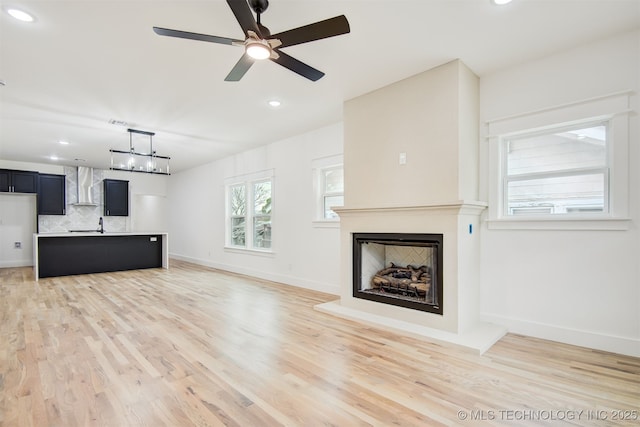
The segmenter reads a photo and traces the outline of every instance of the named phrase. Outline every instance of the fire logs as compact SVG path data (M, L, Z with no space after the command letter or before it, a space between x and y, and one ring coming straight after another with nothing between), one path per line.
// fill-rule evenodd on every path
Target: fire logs
M391 266L376 273L371 280L372 285L374 289L378 289L384 292L388 292L422 298L428 293L431 283L431 278L430 269L426 266L415 267L411 265L404 267L399 267L392 263Z

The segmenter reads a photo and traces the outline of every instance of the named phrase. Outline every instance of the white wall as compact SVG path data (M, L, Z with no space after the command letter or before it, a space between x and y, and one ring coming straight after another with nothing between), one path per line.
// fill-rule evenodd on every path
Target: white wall
M640 184L640 158L638 113L638 91L640 87L640 33L634 32L587 45L559 54L484 76L480 80L481 122L576 102L621 91L633 90L629 134L629 229L613 231L523 230L496 230L483 226L481 232L481 310L483 319L506 325L511 331L574 344L640 356L640 235L638 231ZM489 168L489 142L481 138L481 170L480 177L481 199L488 200L491 172Z
M59 174L63 174L63 166L59 165L45 164L12 161L0 159L0 168L5 169L9 169L30 171L44 173Z
M183 172L172 175L169 180L168 189L170 252L172 257L261 278L331 293L338 294L339 272L339 228L314 226L313 160L342 153L343 129L341 124L336 124L252 150L248 151ZM225 240L225 192L224 183L226 178L269 170L274 170L273 255L241 252L224 248Z
M0 268L29 266L33 265L33 234L36 230L37 214L37 200L35 194L14 194L0 193ZM48 173L59 173L63 168L54 166L40 169L40 165L30 163L9 161L0 159L0 168ZM21 242L21 249L15 248L15 242Z
M478 78L459 60L455 60L345 102L344 112L345 138L345 203L349 208L359 208L401 206L419 206L436 203L477 199L477 166ZM406 164L399 165L399 153L406 154Z
M36 229L35 213L36 211L36 195L29 194L0 193L0 268L11 267L19 267L32 265L33 253L33 234ZM20 243L20 247L16 247L16 242Z

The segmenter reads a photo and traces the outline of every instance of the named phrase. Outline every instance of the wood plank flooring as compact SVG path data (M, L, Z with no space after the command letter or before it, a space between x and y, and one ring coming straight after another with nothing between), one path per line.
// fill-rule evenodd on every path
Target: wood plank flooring
M170 270L158 269L44 279L35 282L30 268L0 269L0 426L321 426L560 425L595 426L640 424L640 359L623 356L509 334L481 357L457 348L402 336L314 311L313 306L336 298L329 295L240 276L172 260Z

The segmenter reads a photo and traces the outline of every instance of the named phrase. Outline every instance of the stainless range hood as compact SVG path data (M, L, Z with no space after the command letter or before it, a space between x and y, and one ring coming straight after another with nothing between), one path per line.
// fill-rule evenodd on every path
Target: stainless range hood
M92 189L93 185L93 169L88 167L79 166L77 169L77 202L72 205L77 206L97 206L93 199Z

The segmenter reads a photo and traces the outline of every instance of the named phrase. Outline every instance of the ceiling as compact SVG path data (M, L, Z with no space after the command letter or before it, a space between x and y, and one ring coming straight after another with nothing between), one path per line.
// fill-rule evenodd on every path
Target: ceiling
M326 73L318 82L311 82L272 62L256 62L240 82L223 81L243 53L240 47L158 36L151 29L155 26L240 39L244 34L224 0L145 0L19 1L1 1L2 8L18 7L36 16L34 23L23 23L12 18L3 10L0 14L0 79L6 83L0 87L0 159L18 161L109 168L109 149L129 150L128 127L155 133L152 145L158 154L170 156L173 173L342 120L342 102L457 58L481 76L506 67L640 27L640 0L515 0L506 6L495 6L488 0L270 0L269 8L262 16L262 23L275 33L343 14L350 20L350 34L285 48L286 53ZM270 107L267 102L275 98L283 103L277 108ZM136 151L148 152L148 145L135 147ZM124 121L125 125L109 124L109 120Z

